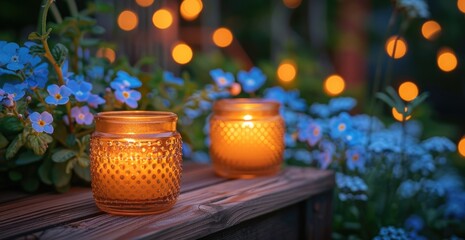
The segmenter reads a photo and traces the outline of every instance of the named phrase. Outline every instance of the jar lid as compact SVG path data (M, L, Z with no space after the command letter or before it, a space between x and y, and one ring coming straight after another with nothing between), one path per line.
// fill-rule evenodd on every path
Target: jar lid
M95 115L96 125L96 131L105 133L122 134L149 134L176 131L176 122L178 118L176 114L171 112L153 111L110 111L106 112L101 112Z
M243 118L245 114L252 114L256 117L274 116L279 114L280 103L276 101L266 99L248 98L240 98L236 99L223 99L216 101L213 107L214 114L227 115L231 117L237 116L239 118Z

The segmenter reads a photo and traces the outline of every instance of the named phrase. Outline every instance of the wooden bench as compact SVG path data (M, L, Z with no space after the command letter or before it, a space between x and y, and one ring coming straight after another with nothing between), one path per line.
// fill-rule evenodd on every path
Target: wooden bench
M287 167L277 176L256 178L247 180L234 180L217 177L209 165L185 164L181 194L173 209L162 214L135 217L115 216L100 211L95 205L90 188L77 187L64 194L48 193L33 195L27 195L23 193L0 192L0 238L55 239L193 239L203 238L208 239L331 239L331 212L332 189L334 185L334 176L332 172L307 168Z

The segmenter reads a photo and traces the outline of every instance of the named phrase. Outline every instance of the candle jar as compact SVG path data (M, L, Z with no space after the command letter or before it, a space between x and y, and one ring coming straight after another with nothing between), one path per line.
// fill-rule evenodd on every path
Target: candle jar
M96 115L96 127L90 142L90 163L92 192L97 206L102 210L109 213L121 215L141 215L159 213L169 210L175 203L180 191L180 182L182 167L181 135L176 131L177 114L167 112L143 111L116 111L114 112L103 112Z
M229 178L251 178L256 176L271 175L279 172L283 160L285 124L279 113L279 103L274 101L258 99L225 99L215 102L213 109L213 114L210 120L210 134L211 140L210 153L215 172L221 176Z

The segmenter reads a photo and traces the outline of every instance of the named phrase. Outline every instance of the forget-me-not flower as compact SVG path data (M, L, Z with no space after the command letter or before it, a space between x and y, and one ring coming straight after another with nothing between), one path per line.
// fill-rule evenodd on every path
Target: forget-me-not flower
M82 80L83 81L69 80L67 84L67 86L72 93L75 97L75 99L79 102L83 102L87 101L90 95L90 91L92 90L92 84Z
M91 125L93 121L94 117L92 113L89 110L88 106L86 106L80 107L76 106L71 109L71 115L75 120L78 124L87 125Z
M5 65L7 69L11 70L12 71L17 71L23 69L27 63L29 63L33 57L29 53L29 49L24 47L19 47L19 45L15 43L6 43L2 48L0 52L0 65Z
M344 112L337 116L338 117L333 117L330 121L330 134L333 139L337 139L345 136L345 134L349 132L352 128L351 116Z
M360 171L364 171L365 169L365 152L363 148L358 146L359 147L354 147L347 150L346 151L345 156L346 154L346 162L348 169L353 170L357 169Z
M21 83L15 84L5 83L3 87L3 91L11 95L14 101L17 101L24 97L25 93L25 91L27 87L26 83Z
M117 90L115 91L115 95L116 99L122 103L126 103L129 107L133 108L137 108L138 105L137 100L138 102L141 98L141 93L135 90L129 90L125 89L123 90Z
M50 95L45 98L45 102L49 104L58 105L62 105L66 104L69 100L69 96L71 95L71 91L65 85L59 86L55 84L54 84L47 86L47 90L49 94Z
M260 69L256 67L253 67L249 72L243 71L239 71L238 76L238 80L239 82L242 86L242 88L245 92L250 93L254 92L257 90L265 83L266 77Z
M28 74L26 79L25 81L30 89L39 88L44 88L48 79L48 75L49 73L48 68L48 64L46 63L42 63L32 68Z
M104 104L106 102L105 99L104 99L98 95L94 94L90 94L87 100L87 102L90 107L97 108L98 106L99 105Z
M179 86L183 86L184 84L184 80L182 78L176 77L175 77L173 73L168 71L164 71L163 74L163 78L164 82L170 84Z
M332 113L338 113L344 111L349 111L353 109L356 106L357 102L354 98L348 97L340 97L336 98L333 98L330 100L328 105L331 112Z
M125 88L137 88L142 86L142 85L141 81L137 78L130 75L128 73L121 70L117 72L117 76L116 77L113 81L112 84L114 83L118 83L122 85ZM115 89L113 86L113 85L110 86Z
M234 82L234 76L233 74L229 72L225 72L221 69L214 69L210 71L210 75L216 84L219 88L223 88L231 86Z
M40 114L38 112L34 112L28 116L32 124L32 128L37 132L45 132L49 134L52 134L54 130L53 126L51 124L53 121L53 117L49 112L45 111Z

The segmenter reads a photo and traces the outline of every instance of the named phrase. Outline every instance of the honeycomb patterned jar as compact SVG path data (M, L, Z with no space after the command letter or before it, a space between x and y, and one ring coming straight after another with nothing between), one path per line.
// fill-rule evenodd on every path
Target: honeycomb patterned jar
M224 99L216 102L213 108L213 114L210 120L210 134L211 140L210 153L215 171L218 175L229 178L251 178L259 176L276 174L280 169L282 164L284 147L284 135L285 127L284 122L279 113L279 102L259 99Z
M180 183L182 168L181 136L176 130L177 117L175 113L147 111L120 111L118 112L104 112L96 114L96 129L91 138L90 147L92 190L97 206L102 210L109 213L120 215L141 215L159 213L169 210L175 203L180 192Z

